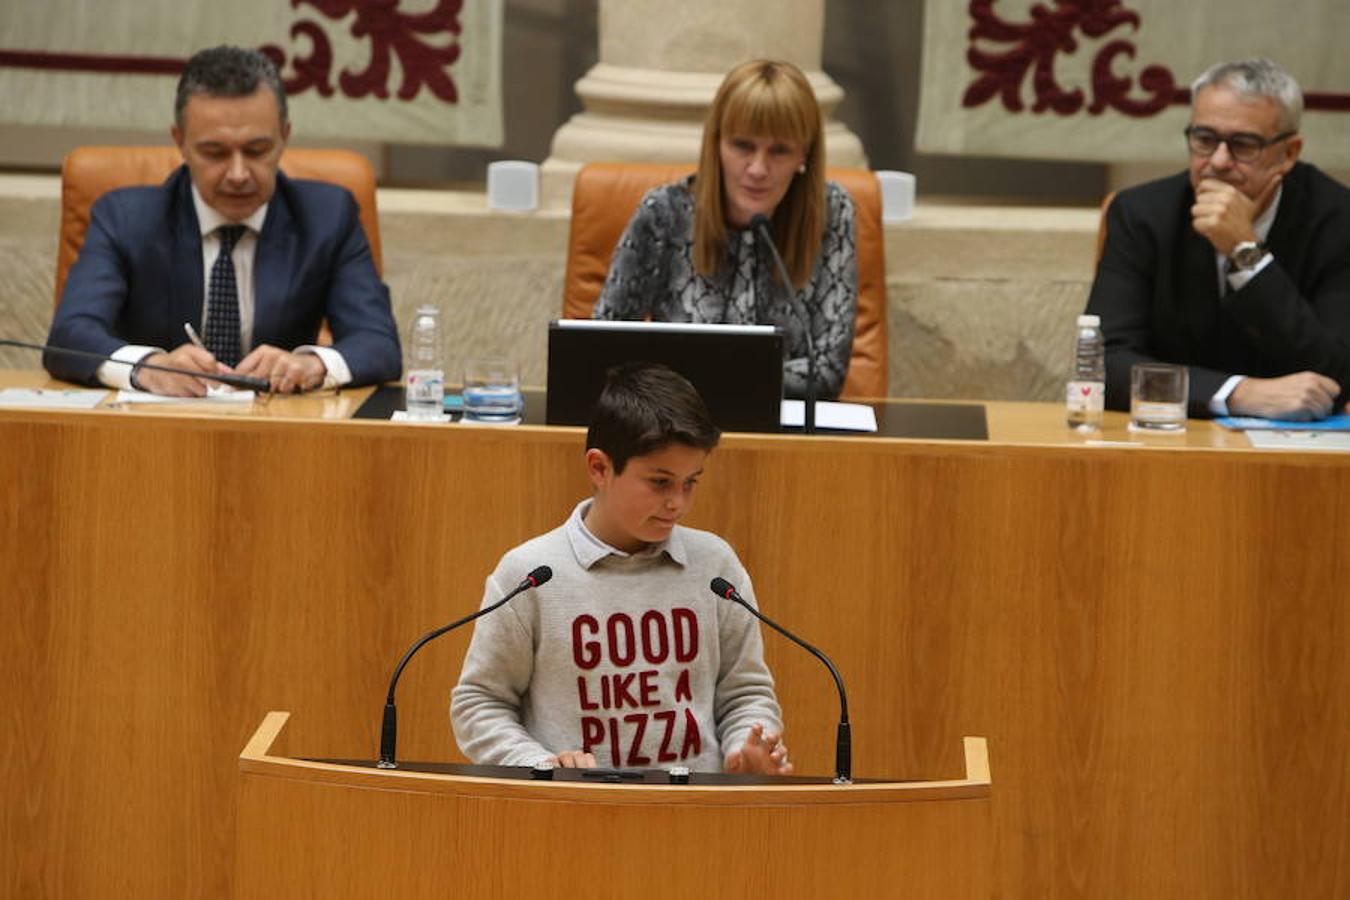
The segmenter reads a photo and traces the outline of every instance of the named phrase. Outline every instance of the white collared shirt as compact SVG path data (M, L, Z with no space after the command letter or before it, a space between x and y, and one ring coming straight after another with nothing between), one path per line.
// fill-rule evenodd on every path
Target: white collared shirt
M237 242L230 256L234 264L239 308L241 353L246 357L253 348L253 327L255 316L254 264L259 234L264 224L270 203L263 205L241 222L231 221L207 204L193 183L191 193L201 235L203 266L203 287L202 334L206 331L211 271L219 256L221 244L218 229L225 225L242 224L247 229ZM130 377L135 363L154 353L167 352L164 348L127 344L112 353L112 359L132 365L105 362L98 369L98 379L110 388L131 389ZM323 387L330 388L341 386L351 381L350 371L340 353L330 347L306 345L294 349L294 353L312 353L319 356L326 369Z
M203 261L203 304L200 333L204 335L207 331L211 273L220 253L221 243L218 229L231 225L243 225L246 229L234 246L231 258L234 265L239 312L241 359L251 351L255 304L254 279L254 263L259 234L264 223L270 202L261 206L247 218L238 222L232 221L207 204L193 183L191 193L200 229Z
M680 527L672 530L665 540L650 545L634 553L626 552L612 546L595 535L585 524L585 519L594 501L592 497L578 503L564 526L564 532L580 566L584 569L589 569L602 559L612 556L622 559L652 557L664 554L681 567L687 566L687 555Z
M1273 261L1273 255L1268 252L1250 269L1227 272L1227 257L1216 250L1216 270L1219 281L1220 297L1229 291L1239 291L1254 277ZM1281 200L1283 188L1281 184L1269 206L1252 224L1259 243L1265 245ZM1210 411L1217 416L1228 416L1227 400L1246 375L1231 375L1209 401Z

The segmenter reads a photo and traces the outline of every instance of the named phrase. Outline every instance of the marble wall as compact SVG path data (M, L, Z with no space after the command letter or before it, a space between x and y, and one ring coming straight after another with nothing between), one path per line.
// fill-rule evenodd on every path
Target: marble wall
M0 176L0 338L40 343L45 339L53 307L54 276L59 220L59 182L54 178ZM0 367L39 368L41 364L37 353L0 346Z

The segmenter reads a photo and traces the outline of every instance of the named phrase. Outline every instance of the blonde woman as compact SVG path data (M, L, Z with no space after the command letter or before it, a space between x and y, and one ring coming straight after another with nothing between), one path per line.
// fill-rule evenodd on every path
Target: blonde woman
M857 297L854 206L846 190L825 180L822 120L814 94L800 70L788 63L759 60L738 65L723 79L705 121L700 162L697 174L647 192L615 250L606 283L594 311L594 318L709 323L781 325L786 335L785 393L804 397L808 368L806 327L776 272L770 252L749 226L754 215L765 214L812 329L817 363L817 395L825 399L839 396L851 356Z

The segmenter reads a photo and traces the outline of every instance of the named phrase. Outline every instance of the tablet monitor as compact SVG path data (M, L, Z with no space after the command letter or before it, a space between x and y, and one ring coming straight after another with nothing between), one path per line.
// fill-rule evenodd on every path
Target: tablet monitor
M718 427L725 431L779 432L783 383L784 334L777 326L674 323L565 319L549 323L546 416L548 425L586 425L602 389L608 368L628 362L648 361L663 363L686 377L700 393Z

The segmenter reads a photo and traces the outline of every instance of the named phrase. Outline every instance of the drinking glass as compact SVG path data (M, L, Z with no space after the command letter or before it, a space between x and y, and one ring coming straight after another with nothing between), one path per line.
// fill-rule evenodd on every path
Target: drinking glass
M1188 370L1186 366L1161 363L1142 363L1131 366L1131 430L1145 432L1176 432L1185 430L1188 389Z
M485 357L466 360L462 392L464 422L491 424L510 424L518 421L523 406L517 364L512 360L496 357Z

